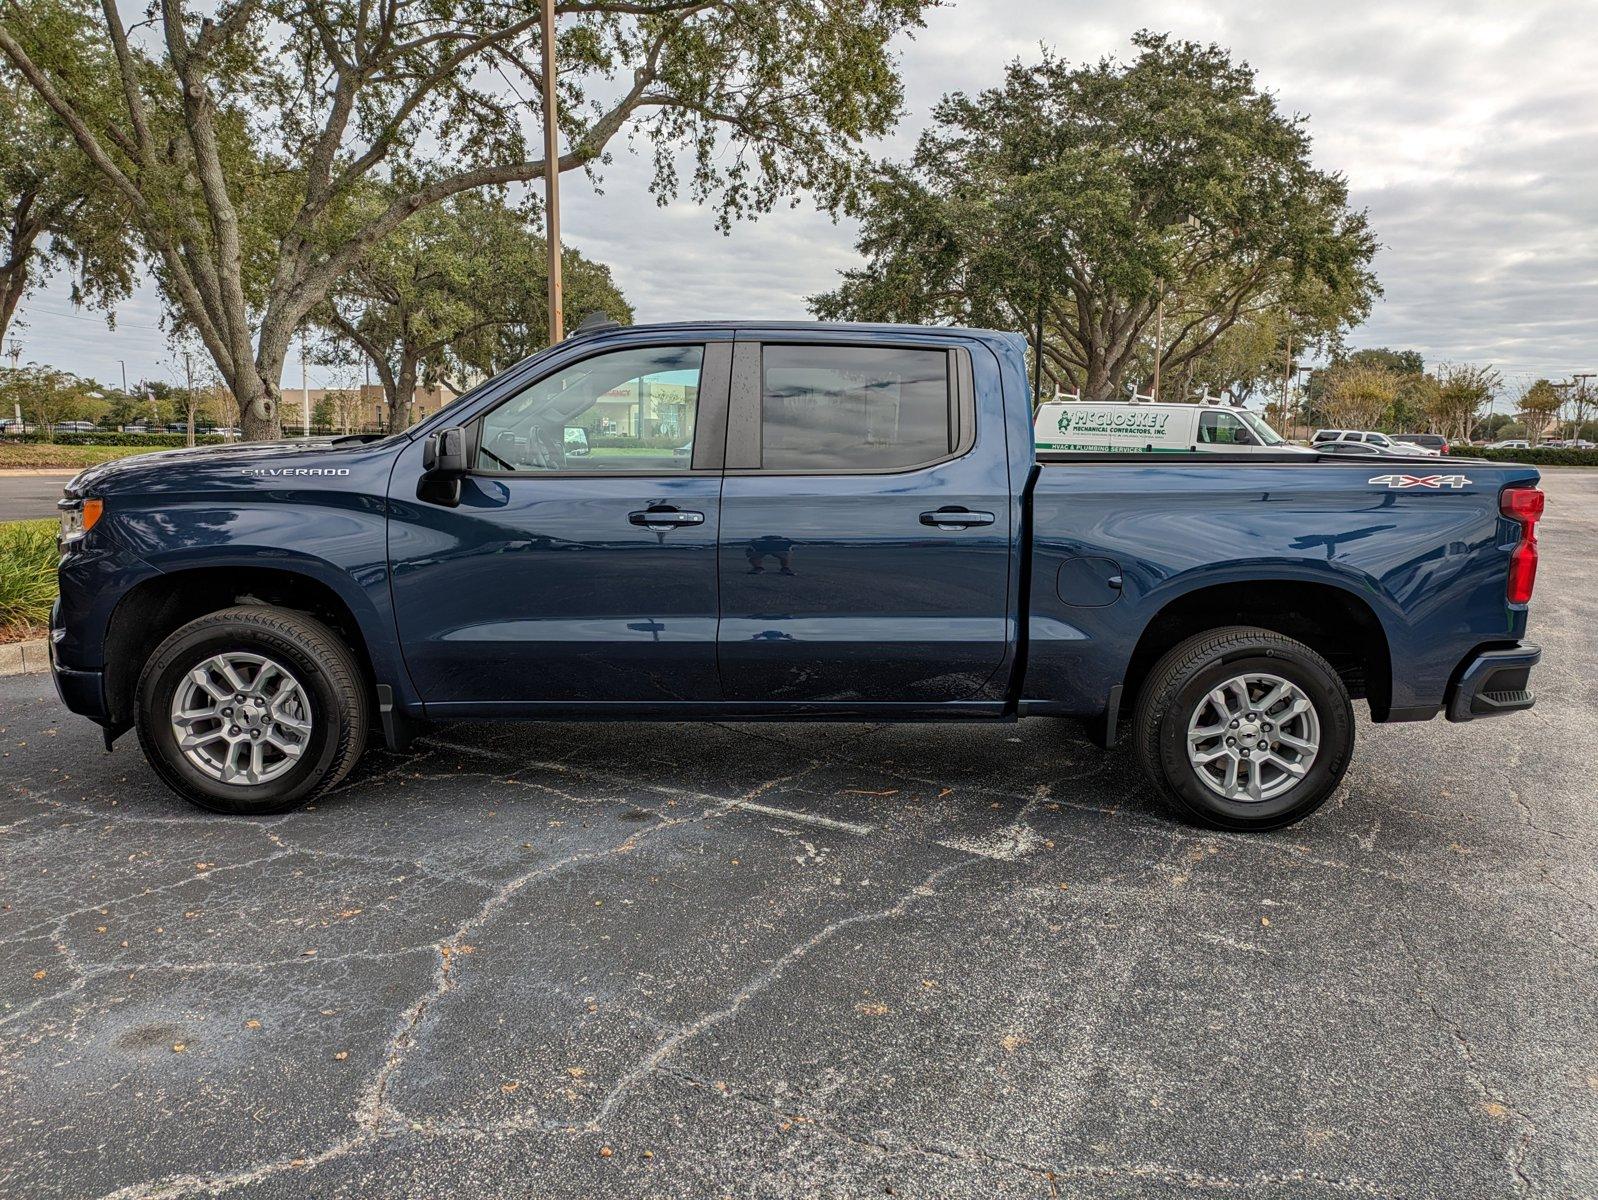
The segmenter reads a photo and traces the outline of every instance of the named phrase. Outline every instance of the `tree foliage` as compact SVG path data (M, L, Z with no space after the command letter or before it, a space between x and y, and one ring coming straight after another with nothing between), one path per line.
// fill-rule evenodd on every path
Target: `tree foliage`
M105 394L94 382L54 368L30 364L16 369L0 372L0 412L9 418L18 406L25 422L47 429L63 421L94 420L104 415L108 407Z
M1133 39L1139 55L1127 65L1112 59L1076 68L1047 52L1038 65L1011 64L999 88L944 96L908 164L881 166L863 207L859 248L868 265L846 272L838 289L811 299L820 316L915 321L952 321L1033 330L1042 314L1045 374L1093 399L1109 398L1152 352L1159 317L1162 377L1174 380L1240 322L1274 312L1283 314L1281 333L1303 347L1363 317L1377 289L1370 267L1376 244L1363 213L1350 209L1344 179L1313 167L1304 119L1282 114L1246 64L1233 63L1225 50L1144 32Z
M627 129L654 145L654 193L714 203L724 223L804 192L833 209L852 197L862 164L861 140L890 129L902 97L887 43L920 20L925 0L557 0L560 122L567 148L552 165L537 152L540 7L525 0L388 0L383 4L224 0L201 11L182 0L157 0L148 20L130 30L113 0L0 0L0 49L52 109L133 216L181 320L200 338L242 406L246 434L267 437L279 429L278 382L293 333L342 278L409 218L455 194L542 178L548 170L598 169L614 140ZM367 212L361 198L376 183L391 194L386 207Z
M1524 389L1519 398L1517 407L1520 418L1526 427L1528 440L1534 445L1540 440L1547 425L1556 417L1563 405L1564 398L1548 379L1538 379Z
M1389 412L1398 396L1402 377L1387 367L1375 364L1349 361L1328 370L1321 408L1329 425L1354 429L1376 429Z
M107 310L130 294L137 254L122 208L55 117L26 84L0 58L0 345L24 296L41 281L60 270L70 278L73 303Z
M1435 428L1452 439L1465 440L1471 436L1484 409L1491 404L1502 385L1500 373L1491 366L1464 364L1442 364L1437 371L1438 392L1433 417Z
M492 195L467 192L417 215L380 243L342 279L316 316L332 333L354 345L369 359L384 389L390 428L402 425L417 383L446 382L458 392L463 376L486 376L548 344L547 269L543 236L522 213ZM626 323L633 312L611 281L609 269L568 248L563 254L563 314L569 327L589 312L601 309Z

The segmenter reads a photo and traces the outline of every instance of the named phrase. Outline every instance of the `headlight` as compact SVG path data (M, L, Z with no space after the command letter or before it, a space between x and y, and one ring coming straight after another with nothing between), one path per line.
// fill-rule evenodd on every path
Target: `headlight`
M69 498L58 501L60 520L59 545L63 547L80 540L96 524L103 512L103 501L96 498Z

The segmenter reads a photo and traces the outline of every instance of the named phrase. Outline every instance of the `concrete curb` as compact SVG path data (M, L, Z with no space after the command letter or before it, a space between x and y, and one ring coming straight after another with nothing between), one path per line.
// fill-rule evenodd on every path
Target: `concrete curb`
M48 643L47 639L40 638L28 641L0 644L0 676L47 673L50 669Z
M0 468L0 477L56 477L69 478L79 473L86 468L56 467L28 467L24 468Z

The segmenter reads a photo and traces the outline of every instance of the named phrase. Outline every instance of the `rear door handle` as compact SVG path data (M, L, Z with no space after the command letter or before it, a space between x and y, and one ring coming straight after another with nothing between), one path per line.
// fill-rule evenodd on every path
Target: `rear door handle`
M937 510L920 513L920 522L925 525L943 528L963 528L974 526L993 524L996 519L993 513L954 508L945 508Z
M648 527L677 527L703 524L705 520L704 512L680 510L673 508L652 508L647 510L629 512L628 517L631 524Z

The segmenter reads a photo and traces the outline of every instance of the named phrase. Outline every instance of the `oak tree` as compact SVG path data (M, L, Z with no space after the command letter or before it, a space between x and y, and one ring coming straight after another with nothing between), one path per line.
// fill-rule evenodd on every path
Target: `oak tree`
M459 392L463 378L488 376L548 343L547 272L543 235L524 212L487 193L464 193L416 215L379 244L338 283L328 301L313 315L334 334L354 346L369 360L383 388L390 428L402 427L417 384L444 382ZM629 322L633 312L611 282L609 269L567 248L563 254L563 312L568 328L596 308Z
M828 317L972 323L1030 330L1047 375L1093 400L1110 398L1158 340L1161 376L1173 379L1239 322L1275 310L1320 338L1362 318L1378 288L1369 266L1377 244L1363 213L1350 208L1344 179L1312 165L1305 118L1283 114L1247 64L1233 62L1226 50L1144 32L1135 37L1136 59L1074 66L1048 53L1035 65L1012 63L998 88L944 96L908 164L883 164L862 206L859 249L867 261L831 292L811 298L814 311Z
M714 203L723 224L802 193L833 210L851 196L863 164L862 140L886 132L896 120L902 94L888 42L920 21L924 0L557 0L559 124L566 148L552 164L539 153L541 7L532 0L226 0L200 7L185 0L153 0L149 19L130 28L114 0L0 0L0 50L70 131L86 157L126 203L182 322L200 338L241 405L246 436L263 438L279 431L279 380L294 331L329 295L337 281L412 216L456 194L582 169L597 170L624 131L653 146L655 195ZM388 206L368 214L355 201L375 182L393 193ZM93 17L93 37L60 37L62 27Z
M73 303L108 310L131 293L137 249L116 199L51 112L4 61L0 59L0 346L24 296L43 280L60 271L69 277Z

